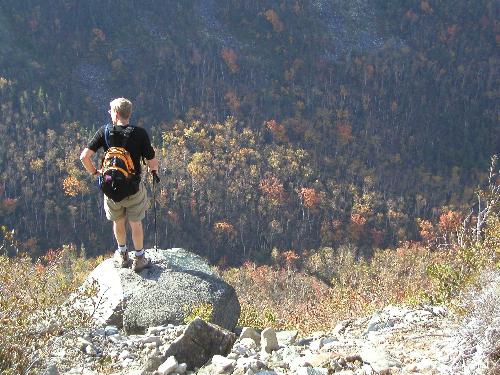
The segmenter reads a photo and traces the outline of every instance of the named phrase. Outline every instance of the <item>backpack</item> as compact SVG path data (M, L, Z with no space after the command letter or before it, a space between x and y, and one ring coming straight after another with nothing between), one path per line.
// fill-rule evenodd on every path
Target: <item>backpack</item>
M113 146L111 148L110 137L115 137L119 134L114 125L111 131L110 126L106 125L104 133L105 141L108 148L103 157L101 167L101 173L97 180L100 188L106 196L116 202L118 202L129 196L134 194L139 191L139 187L140 179L136 176L133 162L130 154L125 147L131 135L135 128L133 126L129 126L122 132L123 140L121 147Z

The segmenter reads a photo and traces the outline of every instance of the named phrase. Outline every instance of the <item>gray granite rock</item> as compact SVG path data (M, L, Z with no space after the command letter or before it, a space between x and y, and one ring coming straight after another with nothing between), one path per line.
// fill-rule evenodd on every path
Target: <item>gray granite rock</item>
M203 304L208 304L212 306L210 321L222 327L232 330L239 319L240 307L236 294L233 288L212 272L207 262L199 256L182 249L154 250L150 249L146 251L153 264L151 268L136 273L129 269L118 268L112 258L102 262L89 276L85 284L97 283L99 291L94 300L94 306L86 306L87 310L93 311L96 322L102 325L113 325L124 328L127 334L143 333L150 327L172 324L176 325L183 324L186 317Z
M174 356L179 362L186 363L188 369L192 369L196 367L201 367L205 364L215 355L227 355L230 351L236 339L235 334L215 325L206 322L199 318L195 318L186 328L183 334L174 341L164 353L164 357Z

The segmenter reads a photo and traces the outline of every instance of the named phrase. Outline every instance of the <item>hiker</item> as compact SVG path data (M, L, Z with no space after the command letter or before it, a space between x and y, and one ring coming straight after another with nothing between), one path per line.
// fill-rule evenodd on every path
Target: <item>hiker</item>
M110 102L110 108L109 112L113 123L103 126L97 131L79 157L86 170L93 175L97 176L104 194L104 206L107 219L113 222L113 232L118 245L115 255L122 268L128 268L130 264L126 242L126 222L127 218L130 225L135 252L135 256L132 267L135 272L139 272L151 266L151 260L145 256L143 241L144 237L142 223L148 204L146 191L144 183L141 179L141 171L140 158L145 159L151 173L157 180L158 162L146 130L140 127L128 125L132 109L132 103L126 98L117 98ZM133 161L131 178L128 178L133 190L121 191L119 198L110 198L107 191L102 187L113 177L128 172L126 168L114 168L113 174L106 174L106 159L100 169L96 169L90 157L102 147L106 153L105 159L115 146ZM117 165L116 161L110 164Z

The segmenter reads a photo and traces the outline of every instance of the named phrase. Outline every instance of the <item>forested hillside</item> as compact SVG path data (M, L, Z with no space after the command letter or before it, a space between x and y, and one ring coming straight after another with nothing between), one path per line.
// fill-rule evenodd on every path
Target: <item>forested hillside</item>
M427 240L440 230L452 233L473 201L475 188L486 181L490 157L499 150L499 78L498 49L500 30L498 3L492 0L387 0L245 1L231 0L149 1L3 0L0 5L0 183L0 224L5 248L25 250L35 255L69 242L86 248L90 255L114 249L109 223L103 218L102 199L93 180L83 169L77 156L94 130L107 121L109 100L123 95L134 101L133 123L148 128L161 158L162 180L157 193L159 241L162 247L179 246L190 248L216 261L267 260L273 250L301 252L325 246L354 245L368 255L375 247L390 247L405 241ZM153 239L153 210L147 216L148 247Z

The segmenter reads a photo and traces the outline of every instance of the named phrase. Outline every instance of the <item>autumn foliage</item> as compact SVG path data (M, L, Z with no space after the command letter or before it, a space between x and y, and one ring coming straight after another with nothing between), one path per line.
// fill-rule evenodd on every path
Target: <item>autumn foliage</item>
M34 262L27 255L21 255L10 258L0 254L0 282L2 286L0 293L0 329L2 336L0 343L0 373L5 374L35 374L40 372L39 366L50 356L50 341L62 333L77 327L83 327L89 323L89 313L76 309L67 301L71 293L77 292L78 298L83 299L92 296L95 290L90 289L77 291L90 270L102 259L90 260L78 256L74 247L65 245L62 249L48 251L47 254Z

